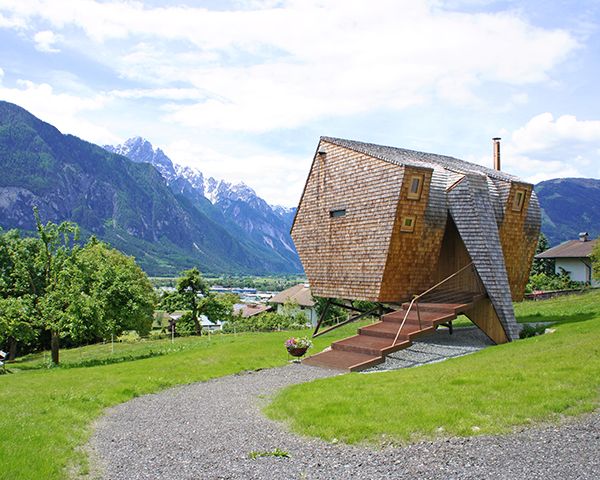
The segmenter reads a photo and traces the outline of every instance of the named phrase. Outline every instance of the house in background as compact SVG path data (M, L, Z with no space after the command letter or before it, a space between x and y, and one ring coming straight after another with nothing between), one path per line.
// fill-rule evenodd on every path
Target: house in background
M383 361L385 355L409 346L412 338L435 331L436 326L448 323L459 314L465 314L497 344L518 338L519 328L515 319L512 302L523 297L540 230L541 212L532 185L500 170L500 139L494 139L494 169L446 156L323 136L317 147L292 228L292 236L314 295L336 301L343 298L350 307L352 299L376 302L383 309L392 309L380 322L359 328L358 335L333 343L331 350L309 357L304 363L348 370L360 370Z
M248 318L271 310L271 306L260 304L254 303L246 304L242 303L238 303L233 306L233 314L240 316L243 318Z
M600 287L600 281L594 280L593 276L591 255L598 240L596 239L590 240L587 232L581 232L578 240L571 240L549 249L535 256L536 259L543 259L554 260L555 264L555 273L560 274L562 269L569 273L569 277L574 281L587 283L594 287Z
M282 291L277 294L268 301L277 307L277 313L282 313L285 304L294 304L298 305L298 309L306 316L307 320L313 327L316 325L318 318L314 300L312 296L311 290L308 284L299 284Z

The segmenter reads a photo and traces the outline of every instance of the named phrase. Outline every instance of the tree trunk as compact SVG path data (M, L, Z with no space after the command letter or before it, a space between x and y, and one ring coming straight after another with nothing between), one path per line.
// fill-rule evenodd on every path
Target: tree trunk
M9 346L8 361L12 361L15 360L17 351L17 342L15 338L13 337L9 337Z
M59 337L58 332L52 330L51 335L51 352L52 362L56 365L60 364L59 363Z
M193 319L195 326L196 331L196 335L201 335L202 327L198 319L197 315L195 315L194 314Z

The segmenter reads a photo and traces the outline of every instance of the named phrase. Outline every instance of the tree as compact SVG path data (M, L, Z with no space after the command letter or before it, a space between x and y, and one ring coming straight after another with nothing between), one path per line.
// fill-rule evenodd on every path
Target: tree
M127 256L92 237L83 247L78 244L78 227L70 222L42 224L36 211L34 210L39 238L21 238L17 231L0 232L0 344L8 344L13 357L18 342L29 344L38 337L40 330L49 330L53 364L58 364L60 339L67 338L76 345L120 334L124 330L135 330L141 335L149 333L156 298L153 288L147 276L135 262L133 258Z
M51 335L51 357L54 364L59 364L59 350L60 336L66 330L71 330L68 323L79 320L73 316L76 310L87 310L86 305L90 306L86 299L77 299L77 292L70 288L79 279L70 278L65 271L68 263L78 248L75 242L79 239L79 230L76 224L69 222L63 222L59 225L49 222L43 226L36 208L34 213L38 235L42 247L36 263L42 266L44 291L37 304L38 310L45 325ZM78 302L80 305L71 305Z
M531 271L530 276L535 275L543 274L549 276L555 275L554 266L554 261L550 259L538 259L534 258ZM536 255L545 251L549 248L549 244L544 234L540 232L538 241L535 253Z
M185 300L187 307L190 311L197 335L201 334L202 328L198 319L199 307L199 296L202 295L204 296L208 294L208 285L197 268L190 269L180 273L180 277L177 281L177 291Z
M36 338L37 334L36 326L33 321L33 303L31 297L27 296L17 297L0 298L0 338L5 338L9 345L8 360L14 360L17 352L17 343L28 343L32 341Z
M172 313L179 310L185 310L188 306L184 297L180 293L176 291L170 292L163 292L160 297L159 304L159 309L163 310L169 313Z
M75 266L85 280L85 285L81 285L81 291L89 296L97 309L97 318L89 325L95 327L91 334L106 338L121 334L125 330L135 330L141 335L146 335L151 329L152 319L156 298L153 287L147 276L135 262L133 258L127 256L92 237L75 258Z
M234 303L230 303L233 297L230 295L221 295L209 294L203 298L200 303L199 308L200 313L204 315L213 323L228 321L230 320L233 314L233 307Z

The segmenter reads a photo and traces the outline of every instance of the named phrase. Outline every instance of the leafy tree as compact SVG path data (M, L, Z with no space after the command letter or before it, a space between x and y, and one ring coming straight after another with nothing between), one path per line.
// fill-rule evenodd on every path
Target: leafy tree
M219 321L223 322L230 320L233 314L233 307L234 303L231 303L231 299L224 295L219 295L209 294L200 301L200 312L208 318L211 322L216 323Z
M31 297L27 296L17 297L0 298L0 338L6 338L8 343L9 349L8 360L14 360L17 349L17 343L28 343L34 340L37 335L37 325L34 324L33 303Z
M75 286L81 283L81 278L71 278L66 272L66 268L74 252L78 247L75 243L79 237L78 227L73 222L63 222L59 225L49 222L43 226L41 222L37 210L34 210L38 235L41 245L39 257L34 261L42 267L44 291L37 304L38 310L46 328L51 332L51 357L54 364L59 364L59 349L60 337L67 331L76 332L75 324L80 320L75 313L87 313L92 306L86 297L78 298Z
M180 293L176 291L170 292L164 292L160 297L159 303L158 305L160 309L171 313L180 310L184 310L188 308L188 305L185 298Z
M176 290L185 300L187 307L190 311L197 335L201 334L202 327L198 319L199 309L199 296L202 295L204 296L208 294L209 289L208 285L197 268L193 268L182 272L181 272L177 282Z
M92 238L78 254L76 258L76 265L86 282L82 287L82 291L89 295L97 309L97 318L92 324L97 327L93 333L104 338L120 334L125 330L134 330L141 335L146 335L150 331L156 298L151 282L141 268L135 263L134 259Z
M531 271L531 275L535 275L544 274L548 276L551 276L555 275L554 266L554 261L550 259L538 259L534 258ZM549 244L547 239L543 233L540 233L535 253L536 255L545 251L549 249Z

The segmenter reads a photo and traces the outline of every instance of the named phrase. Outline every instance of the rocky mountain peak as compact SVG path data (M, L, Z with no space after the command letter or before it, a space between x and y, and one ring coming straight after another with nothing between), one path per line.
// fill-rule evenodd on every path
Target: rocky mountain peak
M119 154L127 157L131 160L138 163L149 163L155 166L161 175L169 182L173 180L177 175L174 165L168 156L159 148L154 148L151 142L140 136L136 136L126 140L124 143L115 146L105 145L104 148L110 152Z

